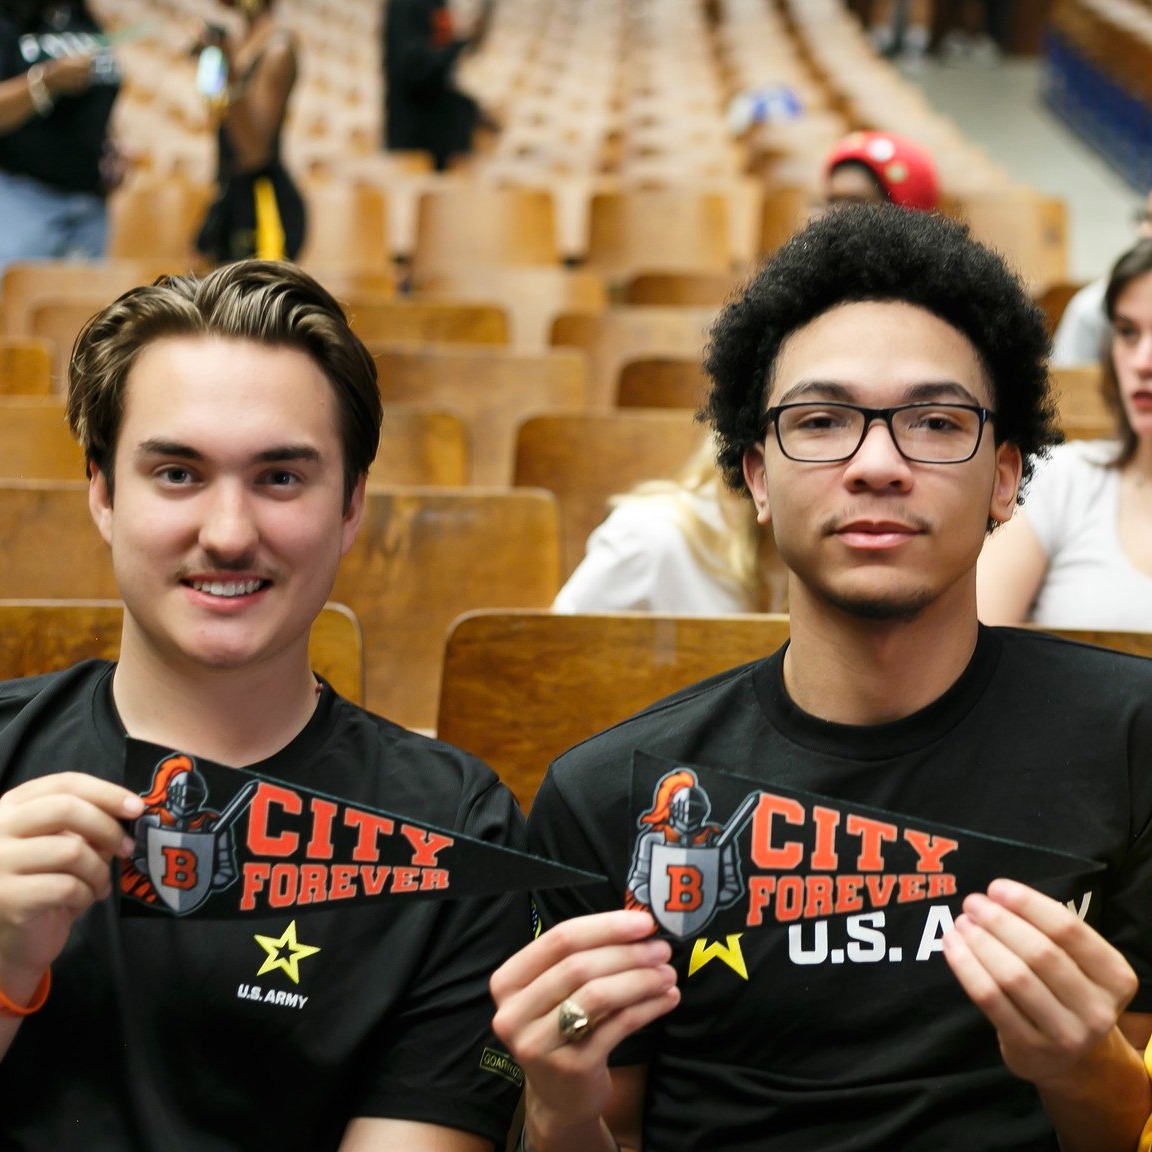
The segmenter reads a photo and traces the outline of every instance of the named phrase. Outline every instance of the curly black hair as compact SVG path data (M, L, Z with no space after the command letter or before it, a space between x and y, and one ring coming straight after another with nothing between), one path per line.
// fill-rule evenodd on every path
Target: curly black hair
M1049 345L1042 314L1019 279L997 254L970 238L967 227L939 215L883 204L844 206L821 216L787 241L723 309L712 328L704 365L714 384L699 419L714 426L718 445L717 461L727 484L737 491L744 489L743 458L762 436L764 404L781 347L790 334L836 306L857 301L898 301L926 309L959 330L973 344L992 382L996 418L994 428L996 443L1014 442L1024 455L1022 493L1037 460L1061 439L1046 370Z

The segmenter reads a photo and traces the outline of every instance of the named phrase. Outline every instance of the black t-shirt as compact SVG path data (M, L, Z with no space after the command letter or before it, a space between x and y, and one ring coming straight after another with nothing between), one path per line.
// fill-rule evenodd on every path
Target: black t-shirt
M69 5L59 10L66 15L59 26L43 23L30 30L21 31L6 17L0 15L0 81L24 74L34 65L56 58L84 53L94 54L93 81L88 89L77 94L59 95L52 111L46 117L34 116L20 127L0 136L0 168L10 173L30 176L55 187L69 191L102 192L100 161L105 144L107 125L120 84L120 73L112 56L104 47L100 26Z
M1141 978L1132 1010L1152 1011L1152 662L1029 633L984 629L965 674L938 701L906 719L869 728L827 723L797 709L783 688L782 653L687 689L570 751L553 765L529 816L532 850L608 875L612 884L538 894L544 924L622 905L635 831L629 809L630 769L634 750L1075 855L1103 863L1086 915L1127 957ZM992 1027L966 997L940 953L939 936L958 910L963 894L888 909L878 918L844 916L746 931L736 939L719 932L675 943L673 955L684 999L670 1017L617 1049L613 1062L649 1064L644 1145L662 1152L706 1148L800 1152L886 1152L954 1148L1056 1152L1056 1140L1035 1090L1004 1067ZM996 845L988 845L990 875L997 874Z
M335 1149L352 1117L391 1117L461 1128L502 1142L519 1092L490 1028L489 973L530 938L530 902L521 895L377 905L227 921L118 916L114 897L80 916L54 969L47 1006L24 1022L0 1067L0 1148L70 1148L180 1152ZM522 848L523 826L516 803L487 767L456 748L415 735L348 703L326 687L310 723L284 750L250 770L493 842ZM110 663L87 662L63 673L0 685L0 791L47 773L76 769L119 782L123 776L124 734L112 703ZM295 983L283 969L257 974L269 955L254 936L281 938L294 919L297 943L320 949L299 961Z

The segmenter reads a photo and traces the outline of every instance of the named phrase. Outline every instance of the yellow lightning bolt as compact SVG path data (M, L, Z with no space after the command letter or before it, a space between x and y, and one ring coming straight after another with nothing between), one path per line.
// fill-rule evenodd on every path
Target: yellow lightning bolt
M746 981L749 977L740 944L742 933L728 935L724 943L717 941L710 943L704 938L697 938L694 943L689 965L688 973L690 977L714 959L719 959Z

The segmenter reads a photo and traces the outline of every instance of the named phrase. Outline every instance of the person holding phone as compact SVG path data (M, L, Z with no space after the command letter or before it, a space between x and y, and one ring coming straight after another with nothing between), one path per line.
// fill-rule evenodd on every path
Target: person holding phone
M121 180L123 163L108 134L109 119L120 85L120 73L100 26L84 0L10 0L0 7L0 216L5 222L0 234L0 271L12 261L76 256L92 258L105 254L108 233L106 196Z
M231 39L222 27L209 23L201 40L197 82L217 125L218 147L217 194L196 237L196 248L207 264L215 265L255 256L266 259L295 259L303 244L307 222L304 200L281 159L281 140L288 104L298 75L298 48L295 36L275 20L273 0L223 0L224 7L237 10L244 20L240 36Z

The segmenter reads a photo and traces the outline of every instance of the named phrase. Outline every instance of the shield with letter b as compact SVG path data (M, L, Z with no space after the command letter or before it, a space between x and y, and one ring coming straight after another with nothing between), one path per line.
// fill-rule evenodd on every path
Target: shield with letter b
M187 914L199 907L210 894L215 859L216 835L213 831L182 831L161 826L149 826L146 831L146 857L149 877L160 899L177 915Z
M649 889L652 915L668 933L683 938L696 934L711 920L717 907L720 885L720 848L716 846L691 846L665 843L653 845Z

